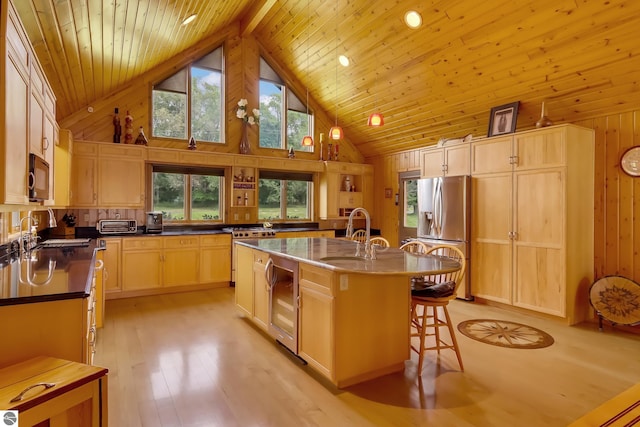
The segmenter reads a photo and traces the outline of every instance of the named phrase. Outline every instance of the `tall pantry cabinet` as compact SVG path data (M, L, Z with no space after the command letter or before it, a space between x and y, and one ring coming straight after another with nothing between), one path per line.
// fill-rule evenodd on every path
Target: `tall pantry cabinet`
M594 192L594 130L571 125L561 125L476 141L472 145L472 238L471 253L474 261L471 265L472 294L477 297L564 318L570 325L586 319L588 312L587 289L593 280Z

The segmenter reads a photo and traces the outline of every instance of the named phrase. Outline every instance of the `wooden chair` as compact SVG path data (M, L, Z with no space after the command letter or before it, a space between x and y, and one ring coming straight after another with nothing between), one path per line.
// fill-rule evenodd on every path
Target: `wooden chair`
M390 247L390 242L389 244L388 240L383 237L379 236L375 236L377 237L371 237L370 240L371 245L377 244L378 245L382 247Z
M362 229L358 229L360 230L357 230L352 234L350 239L354 241L359 241L357 242L365 243L366 239L366 230Z
M411 253L420 254L426 254L428 251L428 246L422 242L416 240L412 240L400 246L400 249L404 250Z
M419 376L422 372L425 351L436 350L440 355L440 350L447 349L452 349L456 354L461 371L464 371L461 355L455 335L454 327L447 309L448 302L456 297L456 293L463 279L466 269L466 263L464 255L458 248L446 245L437 245L428 249L427 254L451 258L460 263L461 268L455 272L425 276L425 286L421 289L411 289L411 325L416 331L411 333L412 342L411 349L419 354L418 369ZM447 327L450 340L446 341L439 329ZM415 346L413 342L413 338L419 338L419 346Z

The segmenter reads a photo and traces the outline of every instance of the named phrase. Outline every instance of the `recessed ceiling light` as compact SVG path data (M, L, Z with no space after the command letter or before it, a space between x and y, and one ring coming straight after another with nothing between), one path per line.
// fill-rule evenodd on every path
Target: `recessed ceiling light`
M350 61L348 57L344 55L340 55L339 57L339 61L341 65L345 67L349 66L350 62Z
M181 25L184 26L190 23L196 19L197 15L198 14L193 14L184 19Z
M415 29L420 27L422 23L422 18L420 14L416 11L411 10L406 13L404 18L406 25L410 28Z

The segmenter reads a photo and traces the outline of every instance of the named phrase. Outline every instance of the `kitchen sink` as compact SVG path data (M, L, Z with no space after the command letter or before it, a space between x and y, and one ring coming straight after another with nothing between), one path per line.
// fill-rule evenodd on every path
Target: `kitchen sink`
M51 239L41 242L37 247L44 248L56 248L75 247L88 246L90 242L91 238L82 238L78 239Z

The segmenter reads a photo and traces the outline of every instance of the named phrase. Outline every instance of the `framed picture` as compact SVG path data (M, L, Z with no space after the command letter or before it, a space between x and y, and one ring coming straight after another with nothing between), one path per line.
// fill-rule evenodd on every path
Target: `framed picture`
M505 134L514 133L516 128L517 114L518 113L519 101L491 108L488 133L488 137Z

